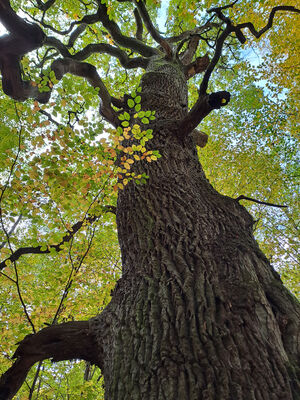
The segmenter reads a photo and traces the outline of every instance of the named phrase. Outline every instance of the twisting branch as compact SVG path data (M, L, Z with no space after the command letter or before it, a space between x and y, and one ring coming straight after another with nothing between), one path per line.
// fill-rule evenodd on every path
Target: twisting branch
M117 126L119 122L116 112L113 109L111 105L111 97L105 85L99 75L97 71L96 67L91 64L84 62L80 62L73 59L67 58L55 60L52 64L51 68L54 72L56 78L59 82L66 73L70 73L74 75L86 78L89 83L95 88L99 89L98 95L99 95L101 102L100 109L100 113L104 118L115 126ZM45 97L46 103L50 96L50 92L45 92Z
M272 203L262 201L249 197L242 195L240 195L235 199L236 201L245 200L251 201L256 203L265 205L274 207L283 208L288 208L288 206L284 205L280 205Z
M82 220L75 223L71 227L58 244L54 245L42 245L38 246L24 247L20 248L13 252L10 256L0 263L0 270L4 269L7 265L8 262L14 262L18 260L22 256L28 254L50 254L52 251L59 252L63 250L63 245L71 241L75 234L87 223L91 224L101 217L101 215L91 215L93 216L88 216ZM113 206L104 206L104 211L109 212L115 213L117 209ZM47 248L43 247L47 246Z
M258 38L262 35L269 29L272 27L274 16L277 11L289 11L293 12L300 13L300 10L292 6L278 6L273 8L270 13L268 21L264 28L259 31L256 30L251 22L244 23L234 26L231 20L222 13L222 10L233 7L237 0L232 3L226 6L213 8L207 11L210 13L214 12L220 20L226 23L226 27L223 31L219 37L216 42L216 47L214 55L207 69L200 87L200 94L206 93L208 82L213 71L221 56L224 43L227 37L233 32L234 32L237 38L241 43L245 43L246 39L242 31L243 28L248 28L253 35Z
M125 51L122 50L118 47L113 46L109 44L103 43L96 44L90 44L85 47L80 51L78 51L75 55L71 56L74 59L79 60L83 60L87 58L94 53L105 53L117 58L118 58L122 66L127 69L136 68L140 67L145 69L150 61L146 58L142 57L130 58Z
M16 361L2 376L0 380L0 400L11 400L23 383L30 369L36 362L51 358L54 362L66 360L79 359L86 360L101 367L101 360L97 354L101 354L101 349L97 350L98 343L89 325L88 321L75 321L47 327L35 334L26 336L20 343L13 357Z
M156 54L158 54L158 50L147 45L141 41L137 39L123 35L119 27L116 22L109 18L106 4L103 4L98 0L98 12L97 14L104 27L107 29L113 39L117 44L130 49L140 54L145 57L150 57Z
M251 22L239 24L237 26L238 29L248 28L253 35L257 38L258 38L264 34L265 32L271 28L273 24L273 20L276 12L281 11L288 11L293 12L300 13L300 10L296 8L293 6L277 6L272 9L270 14L269 16L268 23L261 30L257 31L254 26Z
M28 93L33 89L28 82L22 81L19 61L23 55L42 46L45 38L45 35L39 26L35 24L30 24L26 22L16 14L10 5L9 0L2 0L0 3L0 21L10 33L10 34L3 36L0 40L0 68L2 75L2 84L4 93L17 100L24 100L28 98Z

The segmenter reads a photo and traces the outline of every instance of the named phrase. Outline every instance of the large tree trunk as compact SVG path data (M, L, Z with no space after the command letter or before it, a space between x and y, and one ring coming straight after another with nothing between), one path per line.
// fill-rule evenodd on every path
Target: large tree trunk
M299 358L299 305L283 286L279 277L260 250L252 234L253 219L237 201L217 193L206 179L199 162L191 135L182 139L176 130L177 122L186 115L187 91L185 79L175 64L153 67L142 79L143 109L156 110L154 137L151 146L160 151L162 158L155 162L140 167L150 176L146 185L136 185L131 182L119 194L117 212L118 230L123 262L123 276L114 291L112 301L103 313L91 321L92 328L99 339L107 400L164 399L172 400L227 399L265 399L280 400L296 399L300 396L296 365Z

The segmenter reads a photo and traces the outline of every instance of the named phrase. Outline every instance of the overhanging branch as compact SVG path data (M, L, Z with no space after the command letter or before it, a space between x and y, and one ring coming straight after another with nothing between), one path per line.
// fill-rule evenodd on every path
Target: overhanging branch
M26 336L20 343L13 357L17 361L0 377L0 400L10 400L17 392L25 380L30 369L36 362L51 358L54 362L59 361L77 359L85 360L100 366L101 362L99 356L101 352L98 348L97 340L92 332L88 321L76 321L47 327L35 334Z

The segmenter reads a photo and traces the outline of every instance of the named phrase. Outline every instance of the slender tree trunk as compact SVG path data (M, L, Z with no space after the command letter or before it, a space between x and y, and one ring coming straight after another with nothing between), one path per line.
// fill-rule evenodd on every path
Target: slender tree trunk
M280 400L296 399L300 396L296 365L299 358L299 305L283 286L279 277L260 250L252 234L253 219L237 201L217 193L208 182L201 168L191 136L182 139L176 130L177 122L185 116L187 108L187 89L184 77L175 65L169 64L148 70L142 80L143 109L157 110L152 147L160 151L162 158L150 164L140 166L150 177L146 185L137 185L131 182L119 194L117 212L118 230L123 262L123 276L114 291L112 301L102 314L91 321L92 328L99 337L107 400L166 399L170 400L229 399L236 400L265 399Z

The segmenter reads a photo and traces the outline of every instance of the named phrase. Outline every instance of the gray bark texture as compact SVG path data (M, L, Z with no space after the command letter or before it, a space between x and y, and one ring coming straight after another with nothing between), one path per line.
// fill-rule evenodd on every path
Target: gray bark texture
M299 380L299 306L296 300L284 287L279 277L259 248L252 234L253 220L249 213L235 200L217 193L207 180L199 162L192 135L181 136L176 129L187 113L187 89L186 78L177 64L170 62L160 63L152 62L142 79L142 109L156 111L156 119L153 124L154 136L151 147L160 151L162 157L156 162L139 164L138 168L149 175L148 184L138 185L131 182L119 193L117 209L117 223L123 263L123 276L115 288L111 302L101 314L90 321L90 328L97 338L107 400L272 400L300 399Z

